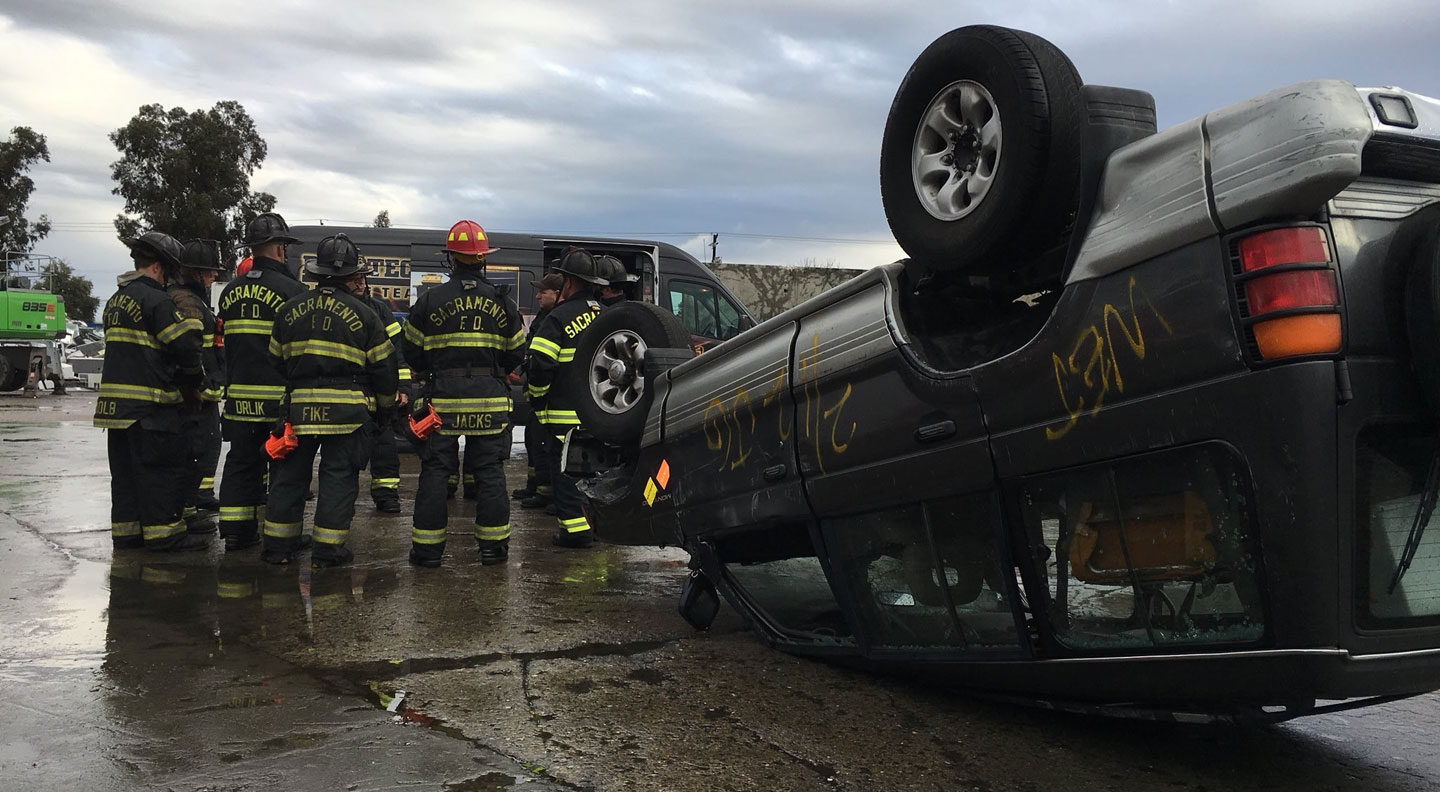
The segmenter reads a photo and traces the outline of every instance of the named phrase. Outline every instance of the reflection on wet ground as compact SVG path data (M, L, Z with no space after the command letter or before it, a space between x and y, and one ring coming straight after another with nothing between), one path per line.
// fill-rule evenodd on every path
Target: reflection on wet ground
M6 687L7 717L0 722L0 789L503 789L511 787L606 789L1028 789L1259 789L1421 790L1440 782L1440 700L1432 696L1270 728L1186 727L1097 720L1005 707L793 658L766 648L727 611L709 634L694 634L674 612L685 557L677 551L606 546L583 552L552 548L548 517L515 510L515 547L506 566L479 566L462 504L454 504L447 564L436 571L408 567L409 520L373 514L362 501L352 539L358 562L349 569L270 568L248 553L207 552L170 557L109 551L108 495L102 433L80 424L0 423L0 680ZM403 457L402 493L413 494L415 459Z

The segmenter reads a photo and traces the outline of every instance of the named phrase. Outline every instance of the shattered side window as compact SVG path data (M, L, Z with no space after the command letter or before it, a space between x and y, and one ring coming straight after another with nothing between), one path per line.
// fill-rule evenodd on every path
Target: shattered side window
M1391 424L1366 426L1357 439L1357 558L1360 562L1357 615L1361 626L1377 627L1426 626L1440 621L1440 536L1435 509L1422 513L1427 488L1435 487L1433 466L1438 465L1436 428L1411 424Z
M921 649L1018 645L1018 637L996 553L996 508L988 493L904 505L853 516L822 520L822 527L833 566L855 598L857 616L872 644L888 648Z
M1141 648L1160 646L1254 643L1265 634L1252 522L1251 489L1239 460L1228 446L1212 443L1137 457L1026 482L1021 491L1021 510L1026 537L1042 560L1036 572L1045 582L1046 620L1059 644L1082 650Z
M717 549L729 579L736 586L738 594L778 627L798 637L804 636L818 643L853 643L852 632L836 599L824 570L817 556L807 526L793 525L758 531L725 540Z

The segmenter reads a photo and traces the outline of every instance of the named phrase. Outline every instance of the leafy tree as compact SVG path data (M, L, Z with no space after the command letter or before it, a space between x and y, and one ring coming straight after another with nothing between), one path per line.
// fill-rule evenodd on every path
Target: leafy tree
M55 293L63 297L67 318L93 322L99 299L92 294L93 284L88 278L75 273L74 269L63 259L54 259L45 265L41 270L45 286Z
M0 250L29 252L34 244L47 235L51 227L47 216L43 215L33 224L23 216L35 184L27 174L32 165L40 161L50 162L46 138L27 127L20 126L12 129L10 138L0 142Z
M158 104L146 105L124 126L109 135L122 157L111 165L112 177L117 184L112 192L125 198L125 214L117 215L114 226L121 237L133 236L147 228L158 229L182 240L194 237L227 240L231 248L241 245L245 225L258 214L274 209L276 199L272 194L250 191L250 177L262 164L268 148L242 105L234 101L220 101L207 111L188 112L179 106L168 110Z
M391 220L387 209L385 210L381 210L376 216L372 223L372 227L379 228L391 228Z

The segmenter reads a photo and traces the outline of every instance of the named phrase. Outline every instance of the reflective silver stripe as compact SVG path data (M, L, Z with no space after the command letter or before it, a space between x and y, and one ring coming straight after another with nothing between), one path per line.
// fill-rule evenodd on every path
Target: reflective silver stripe
M530 352L533 354L540 354L551 359L558 360L561 351L558 344L538 336L530 342Z
M317 339L305 339L279 344L272 337L270 353L288 360L304 355L312 355L336 358L363 366L367 363L366 354L363 350L349 345ZM383 346L390 346L387 339Z
M508 412L511 408L511 403L509 397L498 397L457 398L435 397L431 401L436 410L443 415L452 412Z
M510 523L498 526L485 526L476 524L475 529L475 535L477 539L484 541L498 541L508 539L511 535Z
M220 519L222 522L239 521L252 521L256 519L257 515L257 506L220 506Z
M140 524L137 520L132 522L113 522L111 527L112 537L125 537L139 535L142 533Z
M161 525L152 525L142 526L143 540L148 541L170 538L184 532L185 528L183 520L169 524Z
M285 392L285 386L278 385L232 384L227 387L227 395L233 399L251 399L266 400L273 399L277 400L283 397Z
M217 594L219 598L226 599L241 599L252 595L255 591L254 585L250 583L233 583L219 582L217 586Z
M431 530L424 530L417 527L412 527L412 541L417 544L440 544L446 542L445 533L445 529Z
M150 334L142 330L127 328L113 327L105 330L104 337L105 343L128 343L151 348L159 348L161 344Z
M234 319L225 321L223 327L223 335L257 335L270 336L273 332L273 321L261 320L254 320Z
M316 526L313 531L313 538L314 542L318 543L339 545L345 542L349 532L349 529L333 529Z
M310 424L294 425L293 429L296 435L343 435L352 433L360 429L362 424L354 423L347 424Z
M294 538L299 537L302 533L302 523L298 522L292 523L277 523L267 520L264 523L264 535L276 538Z
M578 518L564 519L556 518L559 526L569 533L576 533L585 531L591 529L587 519L583 516Z
M203 332L203 327L199 320L194 318L186 318L169 326L158 333L156 337L161 343L167 344L173 341L186 332L192 331L199 332Z

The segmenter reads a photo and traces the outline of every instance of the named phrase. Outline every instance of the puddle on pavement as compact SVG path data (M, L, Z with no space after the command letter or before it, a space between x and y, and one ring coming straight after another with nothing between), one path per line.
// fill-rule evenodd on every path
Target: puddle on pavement
M0 640L3 656L0 662L0 681L15 683L48 676L56 671L97 669L105 659L107 615L110 564L83 559L54 544L72 566L62 585L47 597L47 606L32 610L34 616L6 625L5 634Z

